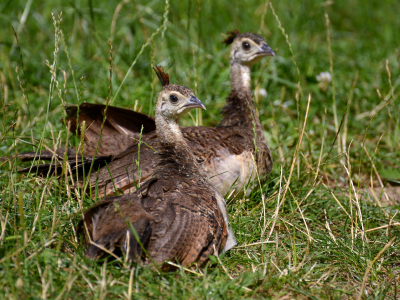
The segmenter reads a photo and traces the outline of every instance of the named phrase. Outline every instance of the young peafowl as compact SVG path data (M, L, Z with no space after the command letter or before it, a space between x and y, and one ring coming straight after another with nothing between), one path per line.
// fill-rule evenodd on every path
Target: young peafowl
M199 168L198 164L181 132L178 122L181 115L194 108L205 108L202 102L194 96L193 91L186 87L177 85L170 85L168 75L159 67L154 68L164 86L158 97L155 121L159 144L157 157L158 157L153 176L144 182L142 186L135 193L114 197L108 197L94 204L84 215L78 226L78 233L84 236L88 248L86 254L88 258L96 259L106 255L108 251L117 253L122 250L131 260L148 264L152 261L162 265L162 269L169 269L169 265L164 261L170 260L188 266L195 262L203 265L212 253L216 255L233 247L236 243L233 234L229 229L228 220L224 198L211 183L206 174Z

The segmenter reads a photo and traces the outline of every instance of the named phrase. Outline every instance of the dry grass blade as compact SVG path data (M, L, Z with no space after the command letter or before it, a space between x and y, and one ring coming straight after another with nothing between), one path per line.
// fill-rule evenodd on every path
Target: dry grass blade
M375 228L369 229L364 232L367 232L365 233L370 232L382 229L388 228L392 226L400 226L400 223L398 222L397 222L387 225L380 226Z
M393 237L380 251L375 257L371 263L370 263L365 272L360 290L360 292L357 298L357 300L361 300L364 292L365 285L367 281L368 275L373 265L381 256L392 244L396 238L397 237Z
M303 137L304 135L304 131L306 127L309 110L311 101L311 93L308 98L308 100L306 112L304 119L304 121L298 143L297 142L296 148L294 152L291 166L289 175L282 198L282 205L284 204L286 195L289 188L289 187L293 173L294 168L302 142Z
M374 163L364 144L363 149L367 156L370 161L376 176L381 187L388 203L392 204L389 198L382 181L380 176ZM379 200L379 199L376 198L376 200L379 206L382 207L382 205ZM370 187L373 189L373 186Z

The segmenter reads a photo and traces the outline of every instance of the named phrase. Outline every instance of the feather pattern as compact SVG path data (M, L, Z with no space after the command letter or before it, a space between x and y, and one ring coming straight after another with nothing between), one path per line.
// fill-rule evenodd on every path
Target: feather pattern
M163 269L169 269L170 265L164 262L170 260L180 263L184 266L188 266L195 262L202 264L207 260L210 254L216 255L234 246L235 240L232 231L228 229L228 219L224 199L211 183L204 172L200 170L198 164L180 130L176 130L176 122L163 115L163 107L169 104L162 103L163 97L159 96L156 113L157 134L159 138L158 157L154 175L143 183L141 187L134 193L115 197L108 197L94 204L84 215L78 226L78 233L84 237L88 248L86 254L89 258L96 259L101 257L108 252L124 252L130 260L147 264L154 262L161 265ZM175 92L175 90L164 87L160 95Z

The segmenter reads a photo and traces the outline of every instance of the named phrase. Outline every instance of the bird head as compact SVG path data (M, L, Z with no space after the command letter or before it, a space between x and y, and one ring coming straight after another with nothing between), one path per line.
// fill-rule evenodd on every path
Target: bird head
M206 109L205 105L195 96L193 91L189 87L173 84L169 84L169 76L163 71L162 67L156 66L154 69L163 86L163 88L158 97L157 110L162 116L173 120L178 121L181 116L185 113L194 108L201 108Z
M251 33L239 33L237 29L232 32L228 32L228 38L223 42L227 45L231 45L231 59L238 63L247 65L251 65L259 60L265 56L276 56L272 49L268 46L264 37L260 35Z

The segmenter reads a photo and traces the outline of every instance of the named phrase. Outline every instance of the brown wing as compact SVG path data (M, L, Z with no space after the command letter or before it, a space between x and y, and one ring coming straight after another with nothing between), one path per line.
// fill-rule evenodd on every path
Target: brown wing
M253 155L254 151L253 136L231 128L185 127L182 132L191 150L202 168L223 196L233 188L237 191L241 190L248 182L254 179L255 173ZM100 146L95 162L93 172L90 178L90 185L91 195L95 196L94 192L97 186L98 192L98 197L102 198L108 195L114 195L121 192L127 194L135 191L140 182L144 182L151 177L159 160L157 153L160 146L155 132L143 134L139 152L138 141L129 136L117 136L113 139L107 139L102 142L105 148L114 147L119 154L109 157L104 155ZM263 163L258 166L260 178L270 172L272 164L272 158L267 144L258 143L258 162ZM69 162L73 170L78 169L81 174L84 167L86 175L93 160L91 156L80 157L76 160L75 155L71 155ZM33 172L37 169L44 174L55 168L54 164L47 164L34 167ZM120 153L118 145L118 138L129 140L122 144L122 148L129 143L133 146ZM85 142L85 147L97 147L97 140ZM30 168L25 168L20 171L25 173ZM49 160L53 153L47 153ZM58 164L58 172L61 172L61 166ZM35 154L30 153L29 157Z
M84 120L86 124L84 135L85 144L84 142L83 158L80 152L77 158L75 149L68 149L69 164L72 170L85 167L87 173L95 155L96 153L96 159L95 170L99 165L103 166L110 156L115 156L122 153L127 149L135 145L140 137L140 133L145 134L155 131L155 122L153 117L127 109L109 106L107 110L106 117L102 133L101 128L106 106L101 104L96 104L84 103L78 106L69 106L66 108L67 116L63 122L70 122L70 129L71 133L81 135L81 127ZM21 169L18 172L22 173L31 172L45 175L56 171L60 173L62 169L62 165L55 163L47 163ZM64 156L64 150L58 150L55 155L49 151L41 151L40 160L53 160L55 156L60 162ZM23 153L18 155L18 159L25 161L31 161L35 159L39 159L36 152ZM99 145L98 141L101 133L102 138Z
M219 252L226 241L227 233L227 229L221 212L220 211L213 191L209 188L208 183L200 178L194 178L184 179L176 177L162 183L163 189L156 193L152 192L158 188L150 189L148 199L144 198L143 204L145 208L150 210L155 217L155 221L152 227L152 235L148 249L148 253L156 262L161 263L167 259L169 260L173 259L185 266L192 264L193 262L204 263L215 250ZM173 187L164 192L166 186Z
M138 143L117 156L113 157L111 162L108 163L106 167L101 168L98 172L94 172L90 178L90 189L92 189L92 196L93 194L93 190L97 187L99 192L98 197L102 198L108 195L114 195L121 191L126 194L134 192L139 183L142 183L149 179L154 172L158 159L157 153L160 146L155 132L142 137L143 143L141 143L139 148ZM139 158L139 165L136 164ZM140 167L140 174L138 171Z
M111 252L115 252L119 246L133 261L143 260L147 264L152 260L160 264L168 260L173 260L187 266L195 262L204 263L215 250L219 251L226 241L227 228L212 191L203 181L199 183L198 178L193 179L189 178L174 178L164 180L154 179L149 181L136 193L129 195L108 198L90 209L84 215L84 222L80 221L79 234L89 235L94 242L88 246L87 256L94 259L98 258L105 254L104 248ZM145 247L149 257L145 257L132 232L129 223L133 226L141 243ZM83 230L85 223L88 231ZM163 266L168 269L168 264ZM96 244L102 246L97 248Z
M144 134L151 132L155 130L155 122L153 117L127 109L110 106L106 109L106 105L96 104L84 103L78 106L71 106L66 108L67 116L63 122L70 122L70 131L75 134L81 135L81 127L84 120L86 124L84 135L85 143L84 156L94 156L100 134L101 134L101 139L97 153L97 156L104 156L117 155L125 150L135 144L135 139L139 139L140 131ZM101 127L105 113L106 117L102 132Z
M224 186L223 190L219 189L222 194L226 193L237 178L243 168L242 161L233 166L227 164L232 164L232 160L246 152L253 152L251 137L245 137L239 133L230 129L218 129L206 127L186 127L181 129L185 138L188 143L189 147L200 165L209 177L214 177L218 182L222 182ZM118 192L129 193L135 192L139 177L138 167L136 162L140 157L140 182L146 181L153 174L159 159L157 152L160 146L155 132L142 136L145 143L141 143L140 152L137 144L119 155L114 157L108 165L92 175L90 180L91 184L90 188L94 189L97 184L100 198L108 195L112 195ZM249 154L248 158L252 164L252 158ZM229 174L229 179L224 178ZM231 154L234 158L230 157Z
M140 132L143 125L143 133L148 133L155 130L155 122L153 117L131 110L112 106L108 106L106 117L106 120L103 131L105 130L109 133L118 133L124 135L131 135ZM104 116L106 105L98 104L84 103L78 106L70 106L66 108L67 116L65 121L71 121L71 132L75 134L76 129L76 120L79 110L79 115L83 115L96 124L94 131L98 134ZM90 123L86 122L86 126L88 127ZM80 121L78 125L82 125Z

